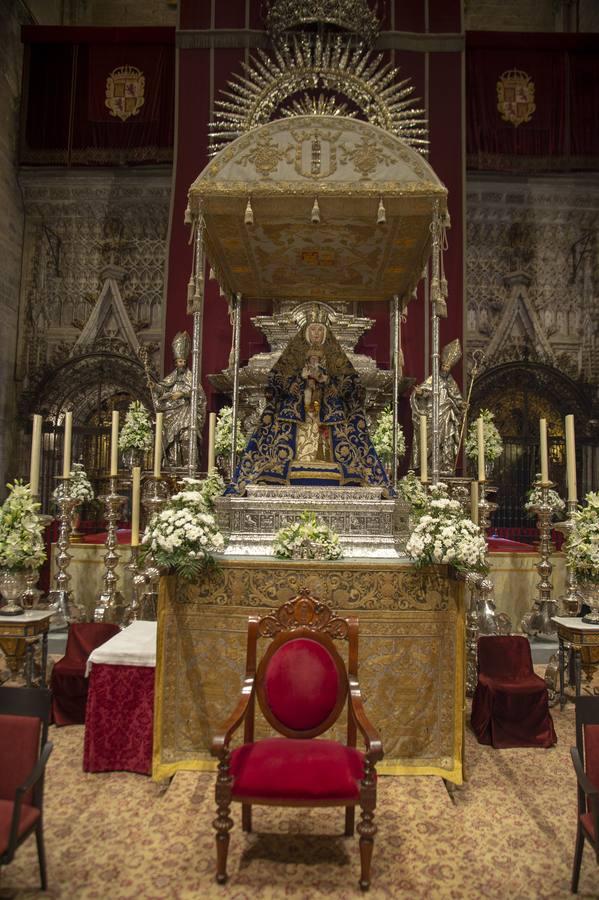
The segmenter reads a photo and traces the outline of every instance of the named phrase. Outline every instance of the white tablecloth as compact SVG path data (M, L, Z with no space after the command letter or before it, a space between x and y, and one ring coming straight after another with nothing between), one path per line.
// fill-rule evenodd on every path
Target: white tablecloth
M115 665L126 665L146 667L155 667L156 659L157 622L153 621L136 621L99 647L92 651L88 659L86 669L86 676L89 675L92 664Z

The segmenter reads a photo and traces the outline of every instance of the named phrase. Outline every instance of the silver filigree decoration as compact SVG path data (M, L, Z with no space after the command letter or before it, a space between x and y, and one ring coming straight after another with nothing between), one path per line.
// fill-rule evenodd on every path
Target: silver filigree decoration
M288 31L295 29L304 29L308 26L323 25L333 26L358 36L371 46L378 36L380 25L377 13L380 4L376 3L377 11L371 9L367 0L269 0L266 21L267 29L275 42L280 41Z
M349 38L336 35L320 36L301 34L274 48L272 56L261 50L247 64L242 63L245 75L235 74L220 98L215 101L215 121L209 124L210 143L209 152L212 157L234 139L274 119L304 113L306 108L323 110L331 103L338 115L352 115L376 125L392 133L425 155L428 147L428 132L425 111L416 107L417 99L412 96L414 88L409 79L398 79L399 69L383 61L383 54L373 55L363 44L355 45Z

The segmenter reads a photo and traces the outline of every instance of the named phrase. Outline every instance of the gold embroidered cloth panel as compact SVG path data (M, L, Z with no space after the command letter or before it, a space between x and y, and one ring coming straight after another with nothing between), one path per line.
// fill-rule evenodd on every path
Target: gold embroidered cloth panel
M304 586L341 616L353 615L359 618L359 678L369 718L381 732L386 757L376 768L382 774L439 775L457 784L462 782L464 710L464 586L442 567L421 570L394 560L278 561L271 558L222 558L217 567L192 584L170 577L161 578L159 606L153 773L155 779L167 778L179 770L198 770L216 767L209 752L212 735L237 703L245 667L247 621L249 614L264 613L290 599ZM257 708L257 738L269 734ZM344 739L345 722L341 719L330 736Z

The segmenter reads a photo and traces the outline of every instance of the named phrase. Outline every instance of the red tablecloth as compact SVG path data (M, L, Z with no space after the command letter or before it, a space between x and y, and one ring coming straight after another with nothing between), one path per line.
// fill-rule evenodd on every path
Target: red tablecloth
M125 771L151 775L155 667L145 666L115 665L94 664L91 669L86 714L83 769L88 772Z

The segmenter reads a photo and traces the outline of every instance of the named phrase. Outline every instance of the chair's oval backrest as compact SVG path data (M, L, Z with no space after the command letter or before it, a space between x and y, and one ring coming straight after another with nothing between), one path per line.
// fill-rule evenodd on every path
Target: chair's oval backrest
M277 731L289 737L311 738L326 731L338 718L347 694L348 684L345 664L328 636L302 630L291 633L281 634L272 642L262 659L257 672L257 696L264 716Z
M490 636L481 636L478 641L478 666L479 672L489 677L503 679L515 680L533 673L530 645L526 637L518 635L494 635Z

